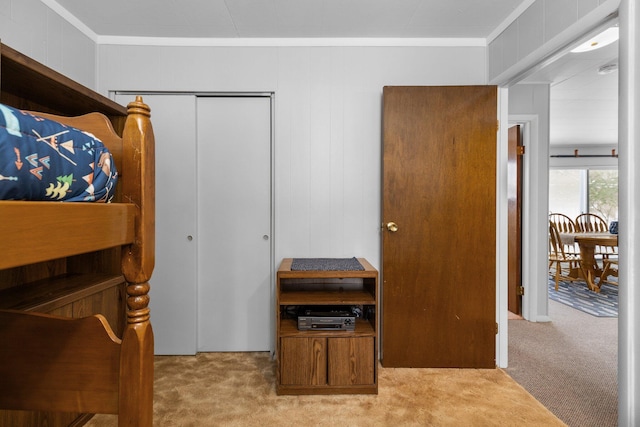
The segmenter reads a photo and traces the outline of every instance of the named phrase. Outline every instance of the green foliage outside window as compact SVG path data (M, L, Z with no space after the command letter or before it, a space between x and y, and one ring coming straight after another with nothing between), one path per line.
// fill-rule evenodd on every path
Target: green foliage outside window
M618 170L590 170L588 173L588 186L589 212L600 215L608 224L613 220L618 220Z

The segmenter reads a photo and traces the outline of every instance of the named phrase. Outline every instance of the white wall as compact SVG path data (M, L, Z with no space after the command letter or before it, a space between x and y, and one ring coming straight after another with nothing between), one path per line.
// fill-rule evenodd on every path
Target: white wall
M92 40L56 13L46 6L39 0L0 0L0 40L6 45L48 66L66 76L92 89L95 87L96 69L96 45Z
M485 83L485 48L479 47L184 47L100 45L98 57L98 89L104 94L118 90L208 92L274 91L275 95L275 262L284 257L321 257L364 256L376 266L380 267L381 119L382 89L384 85L453 85Z

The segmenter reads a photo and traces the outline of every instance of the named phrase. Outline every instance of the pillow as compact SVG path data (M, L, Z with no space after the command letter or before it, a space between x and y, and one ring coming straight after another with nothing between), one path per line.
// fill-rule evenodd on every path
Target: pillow
M101 141L89 133L0 103L0 200L59 201L85 201L108 202L112 199L117 181L117 172L111 154Z

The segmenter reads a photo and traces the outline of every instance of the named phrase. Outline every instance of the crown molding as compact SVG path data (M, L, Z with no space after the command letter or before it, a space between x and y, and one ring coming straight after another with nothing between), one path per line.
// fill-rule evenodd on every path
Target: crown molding
M97 45L129 45L162 46L205 47L486 47L486 40L482 38L189 38L155 37L98 36Z

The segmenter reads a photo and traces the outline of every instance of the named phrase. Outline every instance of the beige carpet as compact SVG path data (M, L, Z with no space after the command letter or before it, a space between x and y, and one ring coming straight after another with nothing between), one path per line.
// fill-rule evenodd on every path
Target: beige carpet
M397 369L379 367L379 395L279 396L275 394L275 364L267 353L203 353L196 356L158 356L155 363L154 426L337 426L346 427L367 426L561 426L565 425L513 380L503 370L443 369ZM96 427L117 425L116 416L97 415L86 425Z
M564 422L572 427L616 427L618 423L618 373L617 368L618 346L618 319L596 317L549 299L549 312L552 322L530 322L522 320L509 320L509 365L506 372Z

